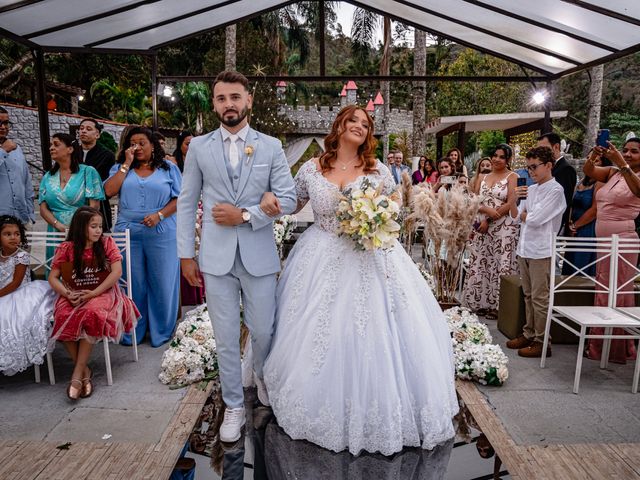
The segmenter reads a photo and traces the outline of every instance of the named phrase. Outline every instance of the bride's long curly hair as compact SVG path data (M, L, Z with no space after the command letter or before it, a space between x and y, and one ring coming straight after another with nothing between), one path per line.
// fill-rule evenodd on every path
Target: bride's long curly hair
M332 165L337 158L337 152L341 136L345 132L347 121L352 118L356 111L359 110L365 114L369 125L365 140L358 148L359 160L358 166L364 166L364 173L368 173L377 172L375 152L377 145L377 141L373 135L374 124L373 120L366 110L356 105L350 105L343 108L338 114L333 124L330 132L325 138L325 152L320 156L319 161L322 173L324 173L334 168Z

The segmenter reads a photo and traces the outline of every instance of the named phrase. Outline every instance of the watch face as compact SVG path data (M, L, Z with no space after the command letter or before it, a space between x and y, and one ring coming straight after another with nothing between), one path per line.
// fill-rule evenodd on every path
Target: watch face
M248 211L244 211L242 214L242 217L243 221L247 222L250 221L251 215Z

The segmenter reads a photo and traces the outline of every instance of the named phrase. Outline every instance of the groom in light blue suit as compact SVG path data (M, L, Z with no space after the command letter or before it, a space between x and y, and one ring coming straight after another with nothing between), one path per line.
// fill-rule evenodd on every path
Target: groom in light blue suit
M251 333L255 372L259 400L268 406L268 399L262 378L262 367L270 348L274 326L275 308L276 273L281 269L273 234L272 219L280 213L292 213L296 207L295 186L280 141L251 129L246 116L252 105L247 79L241 73L226 71L218 75L213 86L214 109L221 123L220 129L192 140L186 157L182 187L177 206L177 244L183 274L192 286L200 286L200 270L204 274L207 301L215 335L223 399L227 407L219 436L224 443L238 440L245 419L239 343L240 294L244 308L244 319ZM195 260L195 228L197 204L202 194L204 212L199 262ZM273 192L277 201L263 204L265 211L259 206L264 192Z

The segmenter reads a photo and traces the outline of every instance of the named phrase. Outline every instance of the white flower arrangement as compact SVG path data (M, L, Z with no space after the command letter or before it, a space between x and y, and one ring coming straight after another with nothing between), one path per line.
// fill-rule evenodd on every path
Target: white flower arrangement
M423 263L417 263L416 261L416 265L418 268L423 277L426 281L430 289L430 290L434 291L436 286L435 284L435 280L434 278L424 265Z
M182 321L178 326L169 347L163 355L159 379L162 383L178 388L200 381L213 378L217 375L218 368L216 350L216 344L208 311L206 305L202 305L187 313Z
M283 261L283 244L292 237L294 231L297 225L296 217L293 215L284 215L273 222L273 232L275 241L279 256Z
M339 202L336 214L339 221L338 234L352 239L357 250L367 250L391 248L400 235L400 225L398 221L400 210L400 205L389 197L381 193L381 185L376 187L366 178L361 181L360 187L346 190Z
M499 345L492 344L493 339L486 325L480 322L477 316L465 308L455 307L444 312L450 330L454 354L455 369L457 378L477 381L482 384L501 386L508 378L508 359Z

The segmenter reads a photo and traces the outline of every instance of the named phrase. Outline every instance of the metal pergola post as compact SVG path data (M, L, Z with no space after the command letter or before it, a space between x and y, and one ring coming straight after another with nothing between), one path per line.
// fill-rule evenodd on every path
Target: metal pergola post
M42 49L32 49L31 52L34 59L36 75L37 99L40 138L42 159L42 166L45 171L49 171L52 165L50 156L49 147L50 136L46 94L45 74L44 57L44 53Z
M154 131L158 129L158 99L157 94L158 86L157 63L157 53L153 53L155 54L151 57L151 65L152 99L152 122Z

